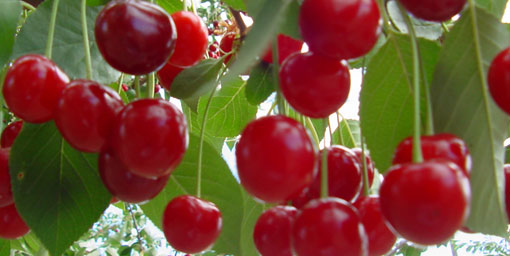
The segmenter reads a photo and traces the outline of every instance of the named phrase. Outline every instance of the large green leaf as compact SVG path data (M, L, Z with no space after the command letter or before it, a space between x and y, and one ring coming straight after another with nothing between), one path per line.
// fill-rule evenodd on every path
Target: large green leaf
M210 59L204 60L196 65L195 65L180 72L174 80L171 86L170 94L174 97L181 99L191 99L199 97L211 91L216 86L218 75L223 66L223 57L218 59Z
M281 25L279 32L290 36L296 39L298 39L302 40L302 38L299 30L298 21L299 17L300 5L297 0L292 0L292 1L285 13L284 19Z
M243 220L241 224L241 256L258 256L257 250L253 241L253 233L256 222L264 209L264 205L256 201L249 195L243 190L242 194L244 202L243 209Z
M97 168L97 154L84 154L74 149L63 140L53 122L38 125L25 123L11 150L9 162L13 194L19 212L27 224L52 255L59 255L90 228L108 206L111 196L102 184Z
M214 136L221 137L234 137L240 134L241 132L248 123L256 117L257 107L250 104L248 102L244 96L246 84L247 83L240 78L222 84L221 88L214 96L210 104L207 117L206 128L207 131ZM198 115L200 122L202 122L208 99L208 97L201 97L198 107Z
M261 63L254 67L251 72L249 78L247 82L245 93L247 99L249 103L254 105L258 105L266 100L275 90L275 86L274 82L273 75L272 65L268 65L261 62Z
M246 7L243 1L244 0L223 0L222 2L228 5L234 9L244 11L246 10Z
M332 143L333 144L343 145L349 148L361 147L360 128L358 120L342 120L340 123L338 128L333 132L333 136Z
M495 15L498 19L502 17L505 11L506 3L507 5L507 0L476 0L477 4L490 12Z
M19 0L4 0L0 2L0 68L4 66L7 62L11 55L15 37L16 29L21 12L22 8Z
M409 36L401 35L390 35L386 43L368 63L367 70L361 92L360 103L360 115L361 127L373 160L381 173L385 173L391 164L394 151L399 142L406 137L412 135L413 125L412 71L412 56ZM427 73L427 78L430 82L439 51L439 47L436 43L420 38L419 43L424 69Z
M471 213L467 225L473 230L485 233L502 235L507 232L507 224L503 193L504 189L503 162L504 153L503 142L505 138L508 125L508 118L493 102L487 90L486 77L488 66L492 59L499 51L508 46L510 35L498 19L481 9L474 9L470 8L464 14L448 35L438 62L431 89L435 127L438 132L447 132L455 134L465 140L473 158L473 167L471 175L472 203Z
M9 255L10 253L10 243L9 241L0 239L0 255Z
M187 118L188 130L189 132L194 134L199 137L201 130L201 122L198 120L200 119L197 113L193 112L190 107L187 106L181 102L181 107L183 111ZM204 134L204 140L210 144L217 152L221 154L225 138L217 137L214 136L210 134L207 128Z
M53 47L52 60L56 62L67 74L71 79L82 78L86 76L83 40L80 16L80 1L76 0L61 0L58 9ZM43 2L34 13L30 15L21 30L16 40L13 51L13 57L17 57L30 53L35 53L44 54L48 31L48 24L50 19L51 9L53 2L48 0ZM101 7L87 7L87 19L89 40L89 44L91 48L91 58L93 70L92 75L93 80L97 81L103 84L109 84L118 78L119 73L109 66L103 59L97 47L95 40L94 31L95 19Z
M98 6L107 4L110 0L87 0L87 5L90 6Z
M156 3L164 9L170 14L180 11L183 9L183 3L179 0L157 0Z

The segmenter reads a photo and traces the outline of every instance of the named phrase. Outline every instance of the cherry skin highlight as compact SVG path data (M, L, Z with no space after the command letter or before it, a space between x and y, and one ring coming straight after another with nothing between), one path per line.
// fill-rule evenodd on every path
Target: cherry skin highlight
M9 159L10 148L0 148L0 207L4 207L14 203L13 199L11 183L9 171L9 167L8 163Z
M291 239L291 228L297 213L297 209L291 206L276 206L263 212L256 222L253 235L255 245L259 253L263 256L292 256Z
M429 0L425 1L419 0L399 0L406 10L408 11L416 17L425 20L438 22L447 21L460 12L466 4L466 0Z
M25 235L31 230L29 228L20 216L14 204L9 205L4 207L0 207L0 227L2 227L0 230L0 239L16 239Z
M186 11L180 11L172 14L171 16L175 24L176 30L178 36L176 40L175 50L168 61L176 66L187 67L194 65L203 57L207 49L208 41L208 33L207 28L200 17L192 12Z
M11 147L14 142L15 139L21 130L23 123L22 119L9 124L3 131L1 135L0 142L0 146L3 148Z
M289 36L282 34L278 34L277 38L278 52L278 63L281 65L285 59L293 53L300 52L304 43L300 40L295 39ZM272 48L271 44L262 59L265 63L273 63Z
M492 61L488 73L488 81L489 91L495 103L505 112L510 116L510 48L506 48L499 53Z

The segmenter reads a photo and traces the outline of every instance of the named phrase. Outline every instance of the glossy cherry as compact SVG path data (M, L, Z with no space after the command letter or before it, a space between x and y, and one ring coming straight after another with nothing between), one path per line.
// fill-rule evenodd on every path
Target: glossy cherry
M372 186L374 178L375 170L375 166L367 150L365 150L365 162L367 169L368 178L369 184L369 188ZM361 171L363 172L362 150L361 148L360 148L351 148L352 152L354 152L357 157L358 157ZM362 175L362 188L363 190L364 179Z
M379 9L375 0L351 0L347 1L329 0L305 0L300 8L299 21L299 25L302 37L308 45L310 50L325 56L336 59L348 59L357 58L364 55L370 51L377 41L381 30L381 23Z
M121 111L124 105L119 95L112 89L89 80L73 80L62 93L55 112L55 123L60 132L67 142L76 149L86 152L99 152L109 137L112 128L117 114Z
M300 52L302 48L304 42L283 34L278 34L277 38L278 52L278 64L282 64L285 59L292 54L296 52ZM267 63L273 63L272 49L272 45L270 45L264 56L262 60Z
M0 146L3 148L11 147L14 142L15 139L21 130L23 123L22 119L9 124L2 132L0 140Z
M357 211L354 207L344 200L336 198L327 198L314 200L307 204L296 217L292 230L292 244L295 251L298 256L336 256L340 255L351 256L360 256L365 255L368 251L368 239Z
M25 121L33 123L42 123L51 120L60 94L65 87L69 80L66 74L52 61L41 55L30 54L18 58L9 69L4 80L3 90L3 94L5 101L11 112Z
M167 62L175 48L176 35L176 31L174 23L170 16L162 9L158 6L147 1L131 0L113 0L106 5L97 16L95 27L95 36L98 47L105 60L113 67L122 72L134 75L140 75L152 72L160 68Z
M138 175L149 178L155 178L165 176L169 174L175 169L182 159L187 148L188 142L187 124L186 119L181 111L170 102L159 99L142 99L130 103L119 113L112 131L111 145L115 156L124 163L129 170Z
M510 52L510 48L506 48L499 53L492 61L488 73L488 82L489 90L494 101L499 107L509 115L510 115Z
M263 256L293 256L291 245L291 228L297 213L297 209L291 206L276 206L265 211L258 219L255 225L253 236L255 245L259 253Z
M4 207L0 207L0 239L16 239L25 235L31 230L29 228L20 216L14 204L9 205Z
M378 196L369 196L371 197L360 196L353 205L357 208L360 217L368 237L369 243L369 256L375 256L384 255L391 250L396 241L396 235L390 230L386 224L386 220L383 218L380 207L380 201Z
M350 74L346 63L333 59L327 58L309 51L308 53L296 53L288 57L282 65L279 75L280 79L280 87L284 97L295 110L304 115L315 118L324 118L337 111L346 102L350 88Z
M176 41L175 50L170 58L169 62L177 66L184 67L188 67L194 65L201 59L202 59L207 49L208 41L208 30L201 18L192 12L186 11L179 11L171 15L175 25L178 37Z
M219 236L222 228L222 218L221 213L214 203L189 195L183 195L175 198L167 205L163 214L162 227L164 233L167 240L172 247L179 251L192 254L198 253L211 247Z
M236 49L235 48L234 46L236 41L236 34L231 32L226 34L222 37L222 38L220 42L220 49L219 56L221 57L227 54L231 54L225 58L224 63L227 64L230 60L233 55L232 51Z
M432 160L420 163L412 163L395 165L390 168L380 188L380 202L383 215L396 232L406 239L417 244L428 245L438 244L447 241L458 229L462 227L469 213L470 197L469 181L458 166L449 161L442 160Z
M470 176L472 162L471 161L471 157L467 146L463 140L452 134L442 133L444 134L438 134L427 136L421 136L421 147L424 160L443 159L448 160L458 165L465 175ZM412 137L408 137L401 142L397 147L393 159L393 164L412 163Z
M311 184L316 170L316 154L311 140L304 127L299 122L287 117L278 115L259 118L249 123L242 133L236 149L236 158L239 177L242 185L251 195L261 200L272 203L281 202L296 196L303 189Z
M134 203L140 203L152 199L164 188L168 181L169 175L164 176L157 178L147 178L136 175L129 171L124 164L123 164L108 150L104 150L99 155L98 166L100 175L103 183L114 197L125 202Z
M8 160L9 162L9 158L10 148L0 148L0 207L4 207L9 205L13 203L13 198L10 178Z
M510 164L505 164L504 167L505 185L505 202L508 219L510 219Z
M399 0L406 10L413 14L415 17L426 20L440 22L450 20L454 16L460 12L466 4L466 0L429 0L425 1L421 0Z
M172 85L173 81L178 74L186 68L176 66L171 63L166 63L158 72L157 70L157 75L160 83L165 89L170 90Z

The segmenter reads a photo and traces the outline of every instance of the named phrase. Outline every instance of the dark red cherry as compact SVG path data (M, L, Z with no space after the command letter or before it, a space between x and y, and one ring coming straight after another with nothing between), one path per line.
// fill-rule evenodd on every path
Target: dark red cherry
M365 150L365 162L367 169L368 178L369 184L369 188L372 186L374 178L375 168L374 162L372 160L367 150ZM361 148L360 148L352 148L351 150L353 151L358 158L359 159L360 169L363 172L362 150ZM362 175L362 188L363 190L364 179Z
M383 215L396 232L406 239L417 244L430 245L442 243L448 240L456 231L462 227L469 213L470 201L470 194L469 181L458 166L449 161L441 159L418 163L398 164L390 168L380 188L380 202Z
M58 103L55 113L55 123L60 132L69 144L80 151L89 152L99 152L109 137L117 114L120 112L124 105L119 95L112 89L89 80L74 80L68 84L67 88L63 91Z
M303 44L303 41L294 39L292 37L282 34L278 34L277 38L278 52L278 59L279 59L278 63L281 65L286 58L292 54L296 52L300 52L302 48ZM272 50L272 45L270 45L263 58L261 59L267 63L273 63Z
M13 198L10 178L8 160L9 162L9 158L10 148L0 148L0 207L4 207L9 205L13 203Z
M255 245L259 253L263 256L293 256L291 245L291 228L297 213L297 209L291 206L276 206L265 211L258 219L255 225L253 236Z
M488 73L488 85L492 98L497 105L510 116L510 48L506 48L499 53L492 61Z
M142 99L130 103L119 113L112 131L111 145L115 156L131 171L135 174L149 178L155 178L168 175L175 169L182 159L187 148L188 142L187 124L186 119L181 111L170 102L160 99Z
M297 255L302 256L336 256L340 255L357 256L367 255L368 249L368 239L357 211L354 207L344 200L336 198L326 198L314 200L307 204L296 217L292 230L292 245Z
M236 36L236 34L234 33L226 33L222 38L220 42L220 49L219 56L221 57L232 52L232 51L236 49L234 47ZM231 58L233 54L234 53L231 54L225 58L224 63L227 64Z
M368 237L369 243L369 256L375 256L384 255L391 250L396 241L396 237L386 224L386 220L383 218L380 207L379 196L369 196L371 197L360 196L353 205L357 208L360 217Z
M359 164L359 160L351 150L342 146L335 145L328 149L328 186L329 196L336 197L349 201L354 200L359 194L361 190L362 178L361 168ZM293 205L299 208L301 208L312 199L316 199L320 197L321 185L321 174L322 150L319 154L319 167L321 171L316 175L311 186L304 190L298 197L293 200Z
M220 234L222 227L222 218L220 210L211 202L189 195L183 195L173 199L166 207L163 216L162 225L165 236L170 245L177 250L183 252L193 254L206 250L212 246Z
M466 4L466 0L429 0L425 1L421 0L399 0L400 2L405 8L408 11L416 17L424 20L440 22L450 20L454 16L460 12Z
M284 97L295 110L304 115L315 118L324 118L337 111L346 102L350 88L350 75L348 67L344 62L333 59L327 58L309 51L308 53L296 53L288 57L282 65L279 75L280 79L280 87Z
M9 205L4 207L0 207L0 239L16 239L25 235L31 230L29 228L20 216L14 204Z
M160 83L165 89L170 90L172 85L173 81L178 74L186 68L176 66L171 63L168 63L164 65L162 69L160 69L157 73L158 78Z
M21 130L23 123L22 119L9 124L3 131L1 135L0 142L0 146L3 148L11 147L14 142L15 139Z
M9 69L4 80L3 90L3 94L5 101L11 112L25 121L33 123L42 123L51 120L59 97L69 80L66 74L54 63L45 57L40 55L30 54L18 58Z
M421 136L421 143L422 153L424 160L443 159L448 160L458 165L465 175L470 176L471 168L472 165L470 153L464 141L454 135L444 133L442 134L438 134L427 136ZM408 137L401 142L397 147L393 159L393 164L412 163L412 137Z
M140 75L149 73L155 71L163 66L167 62L175 48L176 35L176 31L174 23L170 16L162 9L158 6L147 1L131 0L113 0L106 5L97 16L95 27L95 36L98 47L105 60L113 67L122 72L134 75Z
M272 203L281 202L296 196L303 189L311 184L316 170L316 154L311 140L304 127L299 122L287 117L278 115L259 118L249 123L243 131L236 150L236 158L239 177L242 185L251 195L261 200Z
M98 166L100 175L103 183L114 197L125 202L134 203L140 203L152 199L164 188L168 181L169 175L164 176L157 178L145 178L132 173L127 169L125 165L120 162L109 150L104 150L99 155Z
M171 16L175 24L176 30L178 36L176 42L175 50L172 55L169 61L176 66L187 67L194 65L203 57L207 49L208 41L208 32L207 28L199 16L198 16L192 12L186 11L180 11L172 14Z
M510 164L505 164L504 166L505 184L505 200L507 215L510 220Z
M381 23L379 9L375 0L351 0L347 1L329 0L305 0L300 8L299 21L299 26L303 39L308 45L310 50L325 56L336 59L350 59L357 58L364 55L370 51L377 41L381 30Z

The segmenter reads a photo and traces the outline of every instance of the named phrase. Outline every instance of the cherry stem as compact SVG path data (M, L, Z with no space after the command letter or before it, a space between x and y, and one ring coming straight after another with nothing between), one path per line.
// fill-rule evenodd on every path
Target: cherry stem
M54 35L55 32L56 18L58 10L59 0L54 0L51 13L49 26L48 35L45 52L46 57L51 60L52 55L52 51Z
M328 116L328 127L330 138L331 144L333 144L333 132L329 118Z
M280 85L279 80L279 69L280 69L278 61L277 61L279 56L277 43L276 40L273 40L272 47L273 66L272 69L273 73L273 77L276 87L276 93L277 91L276 99L278 108L278 112L281 116L286 114L285 103L284 99L281 93Z
M243 20L241 15L239 11L236 10L231 7L229 7L229 9L232 15L233 16L238 28L239 28L241 41L242 40L243 40L246 35L247 31L247 27Z
M87 0L82 0L81 5L81 22L82 28L83 42L85 58L86 74L86 78L90 80L91 78L92 80L92 71L91 58L89 42L88 30L87 25L86 8L86 4Z
M34 6L24 1L20 1L23 8L27 9L31 11L35 11L37 9Z
M117 93L119 94L121 93L124 76L124 73L121 73L119 77L117 89Z
M269 110L266 115L267 116L269 116L276 106L276 103L278 102L274 101L271 106Z
M361 128L360 130L361 150L361 161L362 165L363 183L363 193L365 196L369 196L370 194L370 187L368 173L368 169L367 165L364 141L364 138L361 132Z
M325 139L323 140L324 146L321 157L322 157L321 162L321 198L326 198L329 196L328 185L328 149L326 144L326 140ZM326 127L328 122L328 118L324 118L323 121L323 126Z
M148 88L147 94L148 98L154 98L155 94L155 73L153 72L149 74L148 75L148 84L147 88Z
M319 147L320 149L320 140L317 132L310 118L308 117L305 118L306 123L306 127L310 130L315 141L318 149Z
M131 216L133 223L133 225L137 233L137 238L140 245L140 250L142 253L143 256L144 247L143 246L143 241L141 237L140 231L138 227L136 219L132 209L133 205L131 204L125 203L125 208L127 209Z
M441 25L445 33L448 33L449 32L449 28L447 26L445 22L441 22Z
M341 131L340 119L340 115L337 110L336 114L337 122L337 131L340 142L340 145L344 145L344 142L343 137Z
M136 98L140 98L141 96L140 82L140 78L139 76L135 76L134 81L134 85L136 94Z

